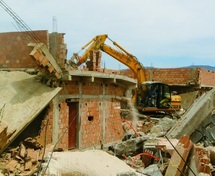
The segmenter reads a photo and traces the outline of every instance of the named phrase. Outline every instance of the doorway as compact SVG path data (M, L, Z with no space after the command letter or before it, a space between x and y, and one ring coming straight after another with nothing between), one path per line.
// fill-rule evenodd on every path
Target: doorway
M68 138L68 149L73 149L77 147L77 123L78 119L77 121L78 115L78 103L76 102L70 102L68 103L69 111L69 117L68 124L69 122Z

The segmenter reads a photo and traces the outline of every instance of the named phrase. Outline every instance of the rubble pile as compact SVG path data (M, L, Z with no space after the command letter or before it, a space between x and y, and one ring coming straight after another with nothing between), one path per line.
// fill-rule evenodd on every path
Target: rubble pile
M63 175L78 174L96 176L104 175L123 176L146 176L150 175L157 176L178 176L182 175L191 176L199 175L210 176L215 175L215 148L214 146L215 114L214 103L204 103L210 101L214 101L215 89L210 97L206 96L200 99L204 101L194 103L197 107L196 110L194 105L180 118L172 116L165 116L161 118L155 118L148 116L139 116L138 120L126 119L122 119L122 127L126 134L121 141L115 141L113 145L100 146L100 149L95 148L91 149L86 152L74 151L55 152L49 147L44 147L34 138L28 138L23 141L16 148L8 148L0 157L0 170L3 175L37 175L43 173L42 175ZM1 134L7 135L6 126L2 126L2 130Z
M166 135L169 130L173 127L178 119L174 119L169 117L164 117L162 118L146 118L138 121L137 129L131 127L132 123L127 123L123 122L123 129L126 130L126 134L122 140L111 145L103 148L104 151L116 157L125 163L129 167L132 169L132 175L130 171L124 175L138 176L138 174L143 175L169 176L182 175L203 175L207 176L214 175L215 171L214 167L215 163L215 148L211 145L206 146L204 141L199 141L196 143L191 140L189 135L184 135L178 139L174 138L168 138ZM60 169L63 174L65 169L63 169L66 165L59 166L59 162L71 162L72 167L66 168L68 172L64 174L80 172L77 173L81 174L82 164L84 159L76 159L80 157L86 158L86 152L72 152L76 160L70 158L62 159L63 153L65 153L65 157L69 155L68 152L55 152L50 155L50 153L44 151L43 146L34 138L27 138L16 147L7 149L4 153L1 154L0 163L3 175L37 175L37 172L45 174L44 167L48 168L47 172L51 171L57 173ZM92 167L91 162L85 162L85 173L92 171ZM213 114L204 124L211 124L214 116ZM95 156L95 153L100 156L100 152L94 150L90 153L94 153L91 157ZM99 170L93 169L95 173ZM130 169L126 168L127 172ZM79 163L76 167L77 161ZM99 163L102 163L100 159ZM114 168L108 168L111 170ZM123 172L123 168L122 170L119 172ZM49 161L51 162L49 166ZM109 167L114 167L110 165Z
M127 129L127 132L125 136L122 141L115 144L109 147L109 149L112 153L114 155L126 162L129 166L133 168L139 173L149 175L164 176L186 175L190 176L197 175L203 175L207 176L215 174L214 168L214 151L215 149L212 145L205 145L205 140L198 140L198 143L196 143L191 140L189 135L182 135L179 139L173 138L168 138L166 134L175 125L178 120L165 117L160 119L146 119L138 122L137 131L134 131L131 127L129 131L129 126L124 123L124 129ZM211 124L214 115L210 116L203 125L207 124ZM208 144L213 144L212 143L206 143Z
M17 147L8 149L3 153L1 155L0 160L0 164L2 169L2 173L5 175L31 175L36 171L43 159L43 146L37 142L38 141L34 138L28 138L23 141Z

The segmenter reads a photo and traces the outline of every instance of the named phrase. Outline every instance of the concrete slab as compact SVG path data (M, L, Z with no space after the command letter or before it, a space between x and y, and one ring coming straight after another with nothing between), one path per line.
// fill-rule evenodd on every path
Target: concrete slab
M193 91L195 92L190 92L182 94L180 94L180 95L182 99L182 105L183 109L188 110L195 101L198 93L198 91Z
M189 135L190 135L202 124L204 120L212 114L212 112L215 108L215 88L204 94L195 102L193 104L186 112L182 117L183 118L179 119L175 125L167 134L168 137L171 138L179 138L186 134Z
M121 84L127 86L129 86L135 88L137 84L137 80L126 76L114 74L105 73L101 72L91 71L73 70L69 70L71 71L68 71L68 80L79 80L93 82L104 80L102 81L107 82L115 84Z
M58 93L62 88L51 88L46 85L40 83L36 76L30 75L24 72L15 71L13 72L8 72L0 71L0 109L1 107L0 123L3 122L8 125L7 133L13 133L5 144L0 150L0 154L33 120L48 104Z

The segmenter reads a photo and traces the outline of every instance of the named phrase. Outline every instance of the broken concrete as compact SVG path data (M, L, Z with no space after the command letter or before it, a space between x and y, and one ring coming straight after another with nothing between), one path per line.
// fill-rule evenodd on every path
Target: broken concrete
M74 134L79 137L77 147L90 147L96 144L100 141L103 147L103 141L108 142L116 140L123 133L119 129L121 125L114 125L111 123L106 127L106 123L111 122L120 123L119 113L107 113L104 109L120 109L119 102L114 104L114 100L121 100L124 98L130 98L129 94L136 84L136 80L114 74L112 71L107 74L106 69L100 69L101 54L98 60L94 59L88 65L90 70L99 71L97 72L86 72L70 70L64 73L64 90L68 91L60 96L61 102L56 101L54 107L55 113L53 126L54 130L49 133L49 140L54 143L58 142L59 136L55 135L63 132L68 125L68 112L67 103L76 102L76 106L80 108L79 115L79 123L74 127L80 130ZM185 133L190 135L198 126L211 110L210 102L214 109L214 96L205 99L200 103L196 103L194 107L190 107L197 95L195 92L189 97L189 101L185 102L187 106L183 104L185 109L191 109L178 122L179 124L171 129L176 120L166 118L159 120L159 123L148 121L139 126L143 132L151 133L152 141L147 140L147 144L143 139L139 137L124 141L117 146L114 150L118 152L120 157L124 154L129 155L137 154L132 159L130 165L133 167L144 167L156 162L164 162L167 166L169 158L175 159L174 148L170 148L166 141L160 140L160 136L166 135L166 131L170 130L174 137L181 137ZM13 139L26 128L38 114L53 98L60 90L60 88L54 89L39 90L45 85L35 84L38 83L36 79L27 78L15 80L18 74L10 73L13 77L8 77L4 75L2 86L3 88L0 106L1 111L0 114L1 127L0 132L1 145L3 145L3 149L8 146ZM205 71L201 69L154 69L150 71L150 80L163 79L167 84L176 85L199 88L204 84L204 88L209 85L209 87L214 85L210 78L215 74L210 73L210 75ZM37 54L39 48L35 47L31 54L33 56L38 55L33 59L38 61L38 67L42 66L41 72L52 73L58 78L62 78L62 70L65 66L66 47L61 45L55 47L51 47L55 52L54 58L46 58L49 54L48 50L43 51L42 56ZM14 167L10 167L11 173L15 170L26 159L25 164L22 168L27 171L30 171L33 164L38 161L33 157L34 153L34 149L26 148L23 143L20 147L19 155L9 163ZM15 69L18 65L23 66L21 62L25 63L26 59L25 53L23 59L19 61L16 54L9 52L4 58L10 58L8 54L12 54L17 59L6 60L2 63L3 68L10 67L12 61L15 62ZM214 140L214 134L215 128L212 126L207 126L205 134L209 140ZM136 175L133 171L124 170L116 175L120 176ZM154 175L159 170L165 171L157 165L153 165L154 169L151 174ZM63 148L69 148L67 141L71 136L65 136ZM67 168L63 167L68 163L64 163L58 171L65 168L62 173L67 174ZM182 74L181 79L175 74L171 74L178 71ZM78 163L82 167L87 155ZM118 95L115 90L119 90L119 86L124 88ZM86 99L91 100L100 100L95 103L86 101ZM107 166L107 161L101 175L103 175ZM90 159L89 164L95 164L94 160ZM54 42L58 42L57 37L57 33L54 38ZM98 90L93 92L84 91L91 89ZM69 169L73 165L73 163L69 163ZM114 73L120 74L120 71L114 71ZM110 107L107 100L111 100ZM161 153L165 157L162 161ZM115 162L114 163L118 167L122 167ZM107 120L109 116L114 118ZM90 120L90 117L94 118L94 121ZM64 53L59 50L63 48ZM200 111L194 109L199 107ZM51 140L55 134L54 141ZM101 108L96 110L96 106ZM120 144L122 148L117 148ZM51 160L55 162L55 157ZM57 55L63 55L61 58ZM45 72L43 66L47 69ZM114 87L109 89L110 85ZM57 129L63 129L59 132ZM190 128L192 124L194 128ZM88 171L92 171L91 167ZM12 85L12 88L7 85ZM60 110L64 111L61 114ZM101 163L100 157L98 160ZM63 37L61 36L61 43ZM91 134L98 134L97 136ZM148 162L145 160L149 158ZM102 138L99 134L102 134ZM187 152L186 158L189 152Z
M211 170L210 155L210 151L205 148L202 146L194 146L193 151L192 150L190 159L189 168L191 169L188 169L188 175L199 175L201 174L207 176L211 175Z
M210 116L212 112L215 107L215 88L204 94L198 99L197 100L178 121L175 125L167 134L168 137L171 138L179 138L186 134L189 135L191 135L194 131L195 129L199 127L204 120L209 116Z
M0 146L0 153L19 135L48 104L58 93L62 88L51 88L46 85L40 83L36 76L33 76L26 73L17 71L15 72L8 72L0 71L0 78L1 82L0 83L1 87L0 94L0 106L2 110L1 115L1 122L7 124L7 134L12 134L5 143Z
M133 137L133 135L131 135L130 138L123 141L112 146L111 149L113 150L114 154L120 157L122 157L124 155L129 156L133 156L137 154L139 152L143 151L143 142L146 141L147 138L145 136L141 136Z
M42 150L42 146L34 139L30 138L26 138L18 147L10 149L1 154L0 162L0 166L5 169L1 172L5 175L12 175L10 174L17 175L30 175L35 172L36 172L40 165L43 159L43 157L45 150ZM37 147L40 146L40 148Z
M196 100L197 97L199 93L199 91L194 91L190 92L181 94L180 95L183 101L182 102L182 106L184 110L188 110Z
M210 146L214 146L215 144L215 135L214 137L215 131L215 114L212 114L212 115L205 119L198 128L196 128L194 132L190 135L191 140L195 143L199 143L199 142L203 143L205 147Z
M189 136L186 135L180 138L178 143L172 156L166 171L165 176L180 176L182 172L183 174L184 172L184 170L189 153L193 146L193 143L190 141Z
M148 175L158 176L162 176L162 174L159 169L157 165L158 164L153 164L144 169L142 173Z

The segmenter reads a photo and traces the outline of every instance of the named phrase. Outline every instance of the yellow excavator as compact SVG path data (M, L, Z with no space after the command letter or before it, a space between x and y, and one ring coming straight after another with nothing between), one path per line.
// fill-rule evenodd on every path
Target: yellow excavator
M101 35L96 36L81 48L86 50L82 56L78 56L78 54L74 53L71 59L71 61L76 63L79 66L87 61L90 57L90 51L98 51L100 50L104 52L125 65L132 70L137 80L137 88L133 91L133 95L132 100L139 112L144 113L151 112L149 113L156 112L163 112L168 113L177 111L181 109L181 97L178 95L172 95L171 92L170 86L161 82L146 81L145 70L141 63L137 59L136 57L131 54L122 47L117 43L113 41L105 34ZM118 50L104 43L108 38L118 49Z

